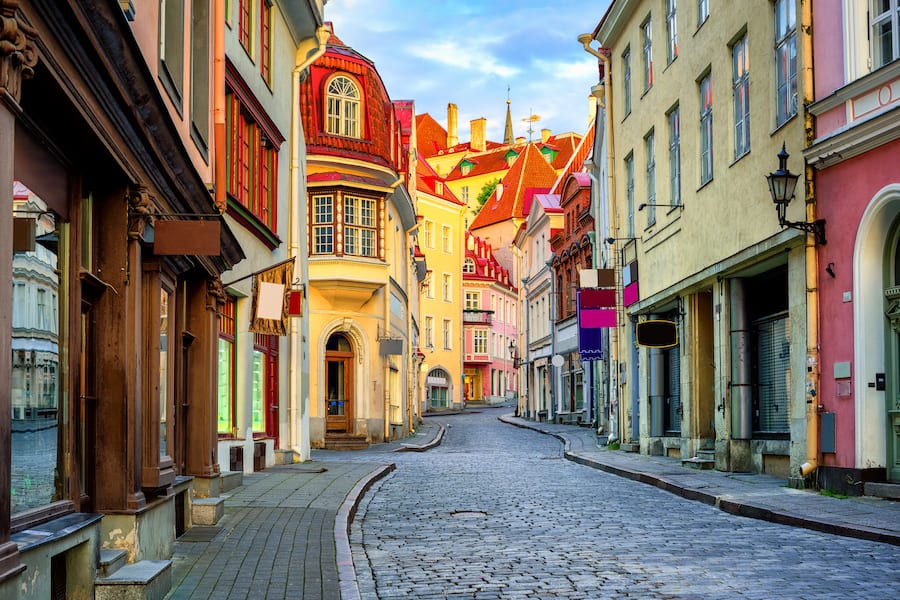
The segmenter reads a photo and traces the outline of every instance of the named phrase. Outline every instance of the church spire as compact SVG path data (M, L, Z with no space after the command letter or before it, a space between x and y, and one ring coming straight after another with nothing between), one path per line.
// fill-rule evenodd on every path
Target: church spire
M506 101L507 105L506 121L504 137L504 145L512 145L514 141L512 123L510 107L511 102L509 97L509 93L510 89L508 85L508 92Z

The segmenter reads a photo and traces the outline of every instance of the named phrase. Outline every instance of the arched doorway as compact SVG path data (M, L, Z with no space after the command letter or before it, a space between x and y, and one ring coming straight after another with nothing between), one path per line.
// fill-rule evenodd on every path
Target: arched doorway
M353 415L354 409L353 401L354 395L353 366L353 348L349 339L343 333L335 333L329 337L326 347L325 357L326 395L326 432L351 432Z
M445 370L441 368L434 368L428 374L426 380L426 395L429 409L445 409L450 408L452 394L450 374Z

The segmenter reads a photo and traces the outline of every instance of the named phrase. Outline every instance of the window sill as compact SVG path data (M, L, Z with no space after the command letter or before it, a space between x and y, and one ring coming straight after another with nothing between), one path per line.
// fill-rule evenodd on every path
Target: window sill
M779 125L777 125L774 129L770 131L770 137L775 135L779 131L785 127L793 121L798 118L798 113L794 113L794 114L787 118L784 122Z
M750 154L750 149L749 149L744 152L738 156L734 158L734 160L727 166L730 168L742 160L742 159Z

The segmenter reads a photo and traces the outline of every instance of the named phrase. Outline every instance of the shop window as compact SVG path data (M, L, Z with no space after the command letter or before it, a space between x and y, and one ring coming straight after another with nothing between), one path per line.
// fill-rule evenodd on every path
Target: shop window
M218 434L232 435L234 424L235 396L235 359L236 355L235 340L235 325L236 303L234 298L228 297L219 315L218 358L218 371L217 410L218 414L217 425Z
M16 248L12 261L11 346L10 414L5 418L11 418L10 509L12 514L43 507L68 498L69 464L65 456L63 420L66 409L60 399L71 398L67 365L60 361L60 349L67 348L67 295L65 242L69 229L46 204L23 185L15 182L13 197L13 216L27 227L33 227L36 242L30 249Z

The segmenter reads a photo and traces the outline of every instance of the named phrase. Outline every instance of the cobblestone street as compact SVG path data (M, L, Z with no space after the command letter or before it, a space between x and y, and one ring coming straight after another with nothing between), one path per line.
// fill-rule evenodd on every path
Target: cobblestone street
M900 547L847 538L730 515L702 503L685 500L667 492L564 460L561 443L552 437L506 425L496 418L510 410L486 409L482 412L434 417L447 427L442 445L428 452L393 454L397 469L366 492L351 527L350 544L362 598L567 598L900 598L896 569L900 561ZM364 460L364 452L347 460Z

